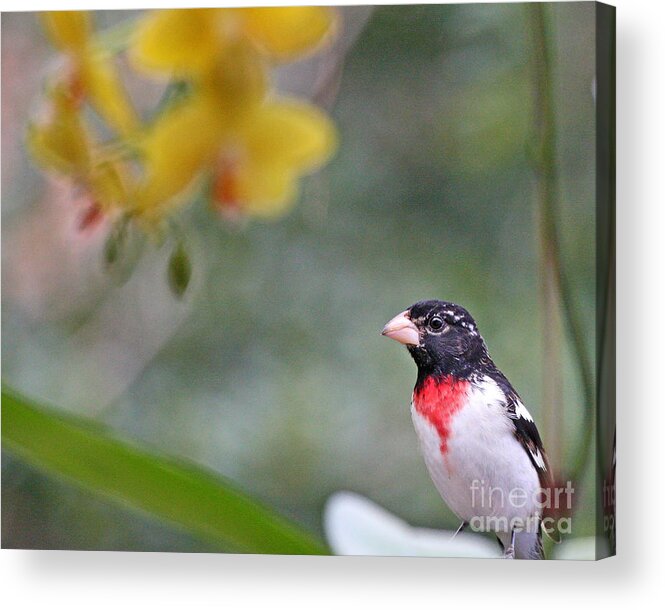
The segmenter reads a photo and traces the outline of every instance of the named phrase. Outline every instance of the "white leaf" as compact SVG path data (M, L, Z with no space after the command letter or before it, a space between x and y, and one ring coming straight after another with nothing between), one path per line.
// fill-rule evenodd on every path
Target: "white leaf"
M366 498L350 492L338 492L329 498L324 509L324 527L328 541L336 555L363 555L494 558L502 556L498 544L480 534L462 533L453 538L454 532L413 527L404 521Z

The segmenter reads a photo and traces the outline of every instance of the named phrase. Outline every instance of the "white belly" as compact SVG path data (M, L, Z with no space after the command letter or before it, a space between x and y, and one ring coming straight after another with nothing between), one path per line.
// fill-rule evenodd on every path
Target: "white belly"
M483 517L483 523L491 523L487 529L497 531L511 531L511 520L532 520L538 513L537 503L540 486L537 474L525 450L514 436L513 425L506 415L501 392L491 379L478 388L469 390L468 403L452 416L444 455L441 450L441 440L435 427L412 406L412 417L429 473L438 491L451 510L463 520L473 523L473 518ZM508 523L508 529L504 530L503 521L486 517L504 517Z

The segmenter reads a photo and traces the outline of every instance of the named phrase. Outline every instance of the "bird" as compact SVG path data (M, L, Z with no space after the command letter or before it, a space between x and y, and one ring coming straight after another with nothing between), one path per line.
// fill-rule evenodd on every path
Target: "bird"
M417 366L417 377L412 396L411 414L423 457L431 478L442 499L461 521L456 534L470 527L475 531L491 532L495 535L506 559L544 559L542 531L558 542L556 528L543 529L543 518L550 513L548 490L553 489L553 477L540 435L532 417L508 379L493 362L475 321L466 309L454 303L440 300L424 300L416 303L390 320L381 331L383 335L405 345Z

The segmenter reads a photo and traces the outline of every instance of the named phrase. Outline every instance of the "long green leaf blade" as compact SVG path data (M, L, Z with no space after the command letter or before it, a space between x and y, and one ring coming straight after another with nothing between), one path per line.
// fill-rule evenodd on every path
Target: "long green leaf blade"
M221 477L194 465L159 455L114 437L101 427L85 419L63 414L53 409L34 404L10 391L2 389L2 435L3 447L27 462L50 473L64 477L73 483L183 528L221 548L250 553L295 554L328 554L326 546L310 534L250 498Z

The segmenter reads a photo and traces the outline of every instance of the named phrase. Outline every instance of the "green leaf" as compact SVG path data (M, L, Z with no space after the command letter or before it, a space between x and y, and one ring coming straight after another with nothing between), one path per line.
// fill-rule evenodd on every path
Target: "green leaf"
M252 553L293 554L328 554L327 548L312 535L251 498L219 476L200 467L160 455L132 443L116 438L96 423L35 404L4 388L2 394L2 447L30 464L125 505L140 510L185 529L221 549Z

